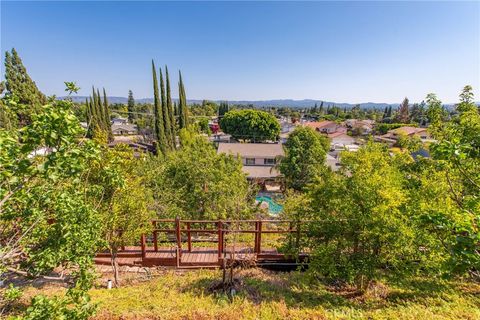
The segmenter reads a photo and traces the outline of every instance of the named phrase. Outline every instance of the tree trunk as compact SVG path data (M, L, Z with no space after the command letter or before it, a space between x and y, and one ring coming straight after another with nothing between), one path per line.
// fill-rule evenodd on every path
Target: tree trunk
M111 250L111 263L114 277L114 281L115 287L119 287L120 283L119 274L119 269L118 262L117 257L118 259L118 254L117 250Z

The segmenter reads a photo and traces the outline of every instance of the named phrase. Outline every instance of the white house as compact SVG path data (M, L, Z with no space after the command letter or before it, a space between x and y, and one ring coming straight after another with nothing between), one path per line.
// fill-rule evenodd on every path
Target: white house
M274 168L277 158L284 155L282 144L272 143L226 143L220 142L218 145L217 153L222 153L231 154L240 157L243 165L242 170L246 173L249 179L273 179L279 177L280 173Z
M115 135L134 135L138 133L137 126L132 124L111 124L112 132Z
M347 145L351 145L355 144L356 140L355 138L349 135L348 135L346 130L340 130L338 131L327 135L331 140L331 146L334 148L338 147L336 146L340 146L342 147Z
M111 120L111 124L114 125L126 125L128 124L128 120L127 118L117 117L119 118L114 118Z

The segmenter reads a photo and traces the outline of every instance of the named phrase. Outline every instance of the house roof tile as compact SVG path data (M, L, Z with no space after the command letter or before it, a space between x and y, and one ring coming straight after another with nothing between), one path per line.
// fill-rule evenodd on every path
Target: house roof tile
M284 155L284 152L281 144L273 143L219 143L217 153L224 153L236 155L238 154L242 157L262 157L273 158Z

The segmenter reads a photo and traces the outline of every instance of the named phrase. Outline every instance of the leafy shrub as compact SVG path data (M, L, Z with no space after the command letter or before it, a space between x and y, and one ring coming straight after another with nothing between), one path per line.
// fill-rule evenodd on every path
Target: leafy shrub
M247 140L255 142L260 142L270 140L277 140L280 133L280 125L276 118L271 114L264 111L249 109L242 110L233 110L226 113L220 122L220 126L225 133L231 134L233 138L238 139Z

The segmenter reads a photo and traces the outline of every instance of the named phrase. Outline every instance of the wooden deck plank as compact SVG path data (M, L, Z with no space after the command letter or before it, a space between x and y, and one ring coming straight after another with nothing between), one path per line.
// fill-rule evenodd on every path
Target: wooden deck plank
M119 252L119 265L138 266L176 266L176 250L174 246L166 247L159 247L158 251L154 251L152 246L147 248L146 255L142 260L141 247L137 246L130 246ZM246 246L235 246L235 254L234 254L232 246L225 247L225 258L230 261L235 256L236 260L268 261L270 263L292 261L292 258L280 253L274 248L264 248L261 253L257 254L253 253L253 248ZM214 246L210 247L200 247L192 248L192 252L189 252L183 249L180 264L180 268L182 265L196 268L218 266L219 262L217 247ZM99 252L93 261L97 264L110 265L111 263L109 252ZM301 260L308 258L308 254L305 253L301 255Z

